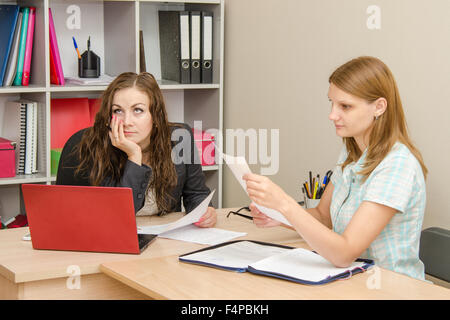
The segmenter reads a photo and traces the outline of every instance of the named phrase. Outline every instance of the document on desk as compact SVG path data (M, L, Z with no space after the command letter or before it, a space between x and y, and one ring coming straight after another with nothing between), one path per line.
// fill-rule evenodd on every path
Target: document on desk
M356 274L365 271L369 268L374 265L374 261L367 259L358 259L348 267L344 268L340 268L336 267L330 262L315 252L301 248L297 248L257 241L245 240L238 240L216 245L179 256L179 261L207 266L226 270L242 272L249 272L255 274L278 278L304 284L308 284L315 285L328 283L340 279L347 279Z
M251 171L244 157L236 157L228 155L222 153L221 155L233 173L233 174L247 194L246 182L242 178L244 174L251 173ZM269 217L273 219L281 222L287 225L292 226L290 222L279 212L276 210L259 205L253 202L258 209L263 213Z
M164 232L159 235L160 237L177 240L197 243L210 245L214 245L228 241L238 237L244 236L247 234L243 232L237 232L215 228L200 228L192 224L173 230Z
M236 232L215 228L202 228L196 227L193 223L197 222L206 211L214 193L214 190L207 198L203 200L201 204L188 214L176 221L172 223L161 225L146 226L138 227L138 234L155 234L160 237L196 243L212 245L228 241L237 237L246 235L246 233Z
M213 266L235 271L245 272L248 266L253 263L263 259L286 251L290 251L292 249L276 246L268 245L264 245L249 241L238 241L231 244L222 246L208 250L198 251L191 254L184 255L179 259L182 261L201 263L202 264Z
M331 263L320 255L308 250L301 248L296 248L261 260L251 264L249 264L249 270L258 271L259 274L264 274L271 275L275 274L282 275L295 279L301 279L313 282L319 282L329 278L333 278L356 268L361 270L367 263L360 261L354 262L348 267L342 268L336 267Z
M206 212L210 202L216 190L213 190L195 209L178 220L169 224L152 226L138 227L138 233L145 234L154 234L159 235L162 233L189 225L198 222L200 219Z

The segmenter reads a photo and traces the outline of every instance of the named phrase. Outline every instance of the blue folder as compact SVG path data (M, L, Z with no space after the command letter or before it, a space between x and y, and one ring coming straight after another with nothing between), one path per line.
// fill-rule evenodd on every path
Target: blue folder
M2 86L6 71L10 53L13 42L14 34L15 30L20 7L17 5L0 5L0 69L0 86Z

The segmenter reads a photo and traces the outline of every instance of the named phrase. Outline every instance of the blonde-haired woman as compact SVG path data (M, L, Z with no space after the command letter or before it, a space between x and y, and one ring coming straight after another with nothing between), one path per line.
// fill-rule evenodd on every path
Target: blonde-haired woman
M328 97L331 103L329 118L335 125L337 135L343 138L344 144L331 180L316 208L304 209L278 186L266 177L250 174L244 176L250 198L257 204L280 211L312 249L338 267L349 266L358 256L373 259L378 266L419 279L424 279L424 265L419 259L419 242L426 201L425 178L427 171L420 153L413 145L408 135L406 123L397 85L389 68L379 59L372 57L359 57L344 64L334 71L329 79ZM261 213L255 206L251 205L254 224L260 227L268 227L282 224Z

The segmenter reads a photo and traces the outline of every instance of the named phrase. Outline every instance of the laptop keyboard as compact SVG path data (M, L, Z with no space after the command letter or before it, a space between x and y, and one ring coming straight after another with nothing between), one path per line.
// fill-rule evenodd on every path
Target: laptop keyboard
M139 247L140 249L144 247L149 241L149 240L143 237L139 237L138 239L139 243Z
M153 240L158 236L156 235L138 234L138 242L140 251L144 250L149 244Z

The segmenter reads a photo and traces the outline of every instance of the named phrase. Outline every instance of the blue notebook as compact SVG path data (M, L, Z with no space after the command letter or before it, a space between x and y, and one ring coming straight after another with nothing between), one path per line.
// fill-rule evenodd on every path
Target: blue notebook
M328 261L316 253L312 251L304 249L256 241L246 240L240 240L227 242L189 253L180 256L178 261L213 267L225 270L240 272L250 272L256 274L292 281L298 283L312 285L319 285L328 283L336 280L349 278L358 273L363 272L375 264L373 261L368 259L358 259L347 268L337 268Z
M18 16L20 7L17 5L0 5L0 69L0 86L3 86L3 82L12 45Z

